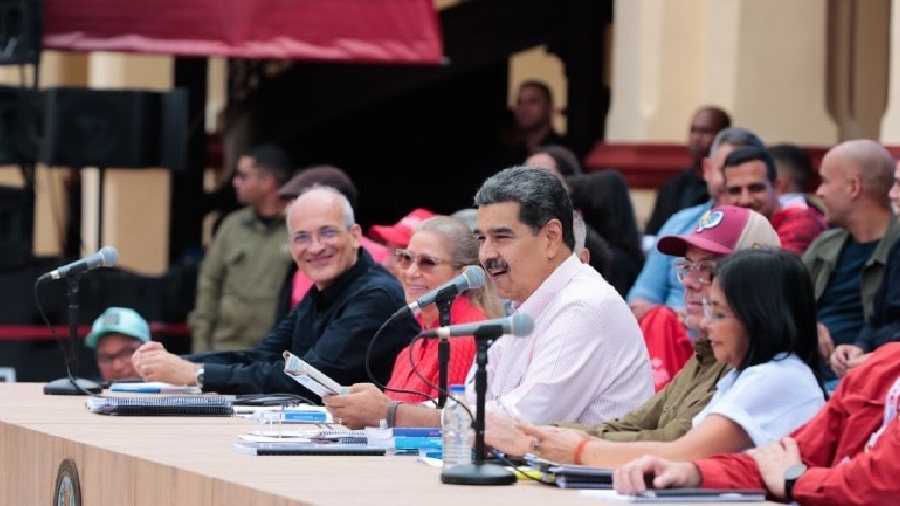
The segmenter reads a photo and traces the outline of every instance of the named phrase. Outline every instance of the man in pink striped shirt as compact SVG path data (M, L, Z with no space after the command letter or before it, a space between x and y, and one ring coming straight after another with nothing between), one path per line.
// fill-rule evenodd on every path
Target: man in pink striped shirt
M474 197L478 210L476 233L480 240L480 260L501 297L512 301L515 311L527 313L534 321L534 330L528 337L502 336L493 343L488 357L486 409L538 424L561 420L582 423L595 423L627 413L650 397L653 392L650 363L641 332L633 315L624 300L600 274L574 256L573 209L566 190L558 178L546 170L513 166L487 179ZM387 414L390 426L440 426L440 411L417 404L400 404ZM373 385L351 387L351 395L375 395L377 391ZM470 383L467 394L474 405L474 386Z

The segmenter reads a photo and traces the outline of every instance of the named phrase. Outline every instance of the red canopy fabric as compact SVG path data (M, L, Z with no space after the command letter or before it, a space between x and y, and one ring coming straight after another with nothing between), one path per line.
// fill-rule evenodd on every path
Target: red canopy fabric
M45 0L44 49L82 51L116 51L174 55L247 57L380 63L439 64L443 59L443 50L437 14L430 0Z

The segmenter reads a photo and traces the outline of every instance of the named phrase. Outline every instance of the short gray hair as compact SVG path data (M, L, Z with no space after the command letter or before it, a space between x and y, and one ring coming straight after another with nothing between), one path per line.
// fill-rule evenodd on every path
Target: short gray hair
M514 202L520 204L518 217L520 222L528 227L535 235L552 219L558 219L562 226L563 242L570 250L574 250L574 239L572 227L573 206L563 180L547 170L529 167L516 166L504 169L485 180L475 195L474 202L477 207L499 203Z
M577 256L586 246L587 230L585 221L579 212L573 212L573 227L575 242L574 252Z
M720 131L715 137L707 156L712 157L722 145L728 145L735 148L740 147L753 147L766 150L766 146L756 134L748 129L740 127L730 127Z
M285 210L285 218L287 226L289 227L289 220L291 211L293 207L300 198L309 193L315 191L325 191L334 195L340 201L342 209L342 213L344 220L344 225L349 228L356 224L354 210L347 197L340 191L332 187L316 183L302 190L287 206Z

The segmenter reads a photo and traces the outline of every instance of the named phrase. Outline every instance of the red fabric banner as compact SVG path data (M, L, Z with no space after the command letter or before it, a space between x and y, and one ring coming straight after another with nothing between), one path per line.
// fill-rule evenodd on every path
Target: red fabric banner
M44 49L79 51L112 51L191 56L217 56L381 63L437 64L444 58L437 14L430 0L45 0Z

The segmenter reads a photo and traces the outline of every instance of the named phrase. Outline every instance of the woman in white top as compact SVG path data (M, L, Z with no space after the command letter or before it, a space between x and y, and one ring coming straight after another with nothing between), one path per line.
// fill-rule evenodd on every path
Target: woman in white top
M736 252L720 262L714 275L708 300L704 301L705 317L702 323L709 336L716 359L734 366L717 384L717 391L707 407L693 419L692 429L679 439L669 442L611 442L588 437L576 431L527 426L521 428L535 439L534 446L542 458L557 462L583 464L604 467L617 467L639 456L652 455L675 460L691 460L719 453L738 452L780 439L812 417L825 403L825 395L818 369L816 310L813 288L807 270L794 254L778 249L752 249Z

